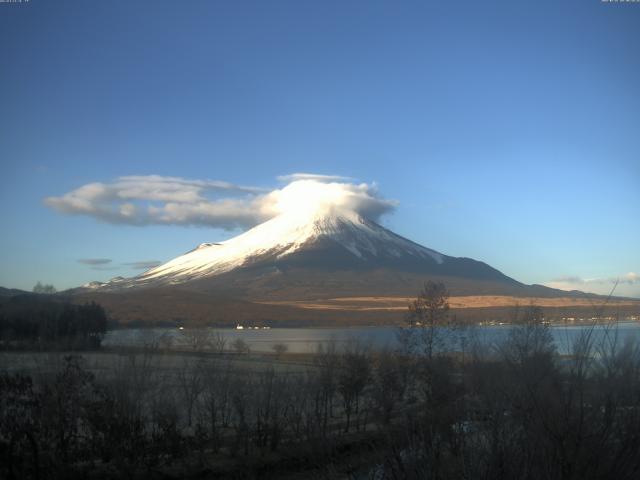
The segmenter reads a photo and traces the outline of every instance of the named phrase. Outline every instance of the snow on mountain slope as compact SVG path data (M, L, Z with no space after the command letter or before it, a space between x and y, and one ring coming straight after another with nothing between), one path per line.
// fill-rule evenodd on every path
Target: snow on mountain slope
M308 211L283 213L255 227L240 235L220 243L204 243L187 253L127 281L110 282L103 286L120 288L160 284L177 284L201 278L218 275L257 261L261 258L282 259L320 241L329 240L342 247L356 259L363 262L383 256L387 258L414 258L418 260L441 264L446 257L439 253L414 243L349 210L334 208L330 210L320 209L310 214Z

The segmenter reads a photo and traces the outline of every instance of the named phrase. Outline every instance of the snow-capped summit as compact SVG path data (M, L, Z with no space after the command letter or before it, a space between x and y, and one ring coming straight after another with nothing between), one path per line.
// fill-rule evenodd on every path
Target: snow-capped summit
M236 269L268 262L277 264L284 263L297 253L326 253L328 263L334 263L339 256L345 267L363 267L372 264L406 261L442 264L445 256L433 250L426 248L399 236L353 211L346 209L332 208L313 211L296 211L283 213L235 237L221 243L203 243L192 250L172 260L127 281L109 282L103 286L131 287L164 284L179 284L197 279L219 275Z
M290 198L282 197L281 211L269 220L231 239L217 243L202 243L193 249L136 277L125 279L118 278L104 284L92 284L85 287L97 290L116 290L197 283L207 280L209 285L227 284L226 278L236 285L245 285L268 274L284 274L289 280L279 278L279 284L307 282L309 278L321 286L338 282L337 277L347 272L384 271L389 282L399 272L436 277L450 277L518 283L486 264L471 259L450 257L401 237L366 217L346 199L326 189L316 191L298 192ZM360 275L356 282L365 282L367 277Z
M106 283L92 282L72 292L81 298L104 304L114 318L136 321L171 322L188 319L204 324L236 324L241 321L290 322L309 321L335 324L349 319L359 322L388 321L390 315L399 320L406 308L389 299L413 298L426 280L443 281L452 296L476 295L525 297L558 296L566 293L535 285L524 285L485 263L468 258L448 256L408 240L383 227L374 220L394 207L394 203L378 199L365 187L342 188L341 184L296 181L279 191L269 193L269 199L256 203L256 208L264 207L258 216L270 219L239 235L220 243L206 242L167 262L132 278L115 278Z

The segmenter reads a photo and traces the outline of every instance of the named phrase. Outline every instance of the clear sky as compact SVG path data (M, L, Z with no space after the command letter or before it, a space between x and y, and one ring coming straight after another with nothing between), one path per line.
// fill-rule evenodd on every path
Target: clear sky
M380 221L398 233L445 254L480 259L521 281L605 292L615 277L623 279L616 293L640 296L640 163L640 3L611 3L598 0L406 2L344 1L56 1L32 0L20 3L0 3L0 199L3 211L0 238L0 285L29 289L38 281L52 283L60 289L121 275L135 275L145 263L168 260L205 241L224 240L251 224L246 205L223 221L216 215L197 217L189 201L245 199L285 186L289 180L277 177L302 172L346 177L398 205ZM162 208L181 194L191 214L156 215L125 221L131 207ZM120 202L124 190L139 192ZM118 215L105 214L102 208L117 208Z

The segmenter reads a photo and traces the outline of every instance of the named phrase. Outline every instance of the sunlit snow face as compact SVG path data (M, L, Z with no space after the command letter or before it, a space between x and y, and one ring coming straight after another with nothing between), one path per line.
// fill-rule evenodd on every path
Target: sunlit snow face
M314 180L299 180L291 183L282 189L271 192L269 195L274 202L274 210L276 214L282 214L306 216L316 214L329 214L339 211L351 211L375 219L394 208L395 203L388 200L381 199L376 196L375 188L367 184L339 183L335 182L327 183Z

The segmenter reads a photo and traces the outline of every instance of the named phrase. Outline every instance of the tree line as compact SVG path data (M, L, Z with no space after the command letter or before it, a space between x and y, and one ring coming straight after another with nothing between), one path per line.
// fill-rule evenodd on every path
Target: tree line
M98 348L107 329L107 317L103 308L94 302L81 305L73 304L63 298L59 298L51 295L24 294L12 297L0 306L0 347L4 349L42 347L40 348L77 349Z

